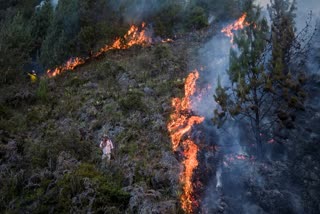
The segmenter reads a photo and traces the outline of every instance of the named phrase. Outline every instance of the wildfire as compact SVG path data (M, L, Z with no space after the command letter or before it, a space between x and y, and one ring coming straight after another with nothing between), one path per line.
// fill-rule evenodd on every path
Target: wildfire
M84 64L86 61L87 60L77 57L76 58L72 58L67 61L63 66L60 66L52 70L48 70L47 73L47 74L49 77L53 77L60 74L65 71L69 70L73 70L80 65Z
M179 180L184 181L183 193L181 197L182 207L186 212L191 213L193 204L197 206L197 202L194 199L192 195L193 193L193 187L192 178L194 169L198 166L197 154L198 152L198 147L192 140L188 139L183 142L183 145L185 149L184 153L185 161L184 159L183 164L185 167L184 172Z
M172 39L168 38L167 39L163 39L162 42L163 43L172 43L174 41Z
M121 38L117 38L111 45L107 45L100 49L100 50L93 54L91 58L90 57L86 58L82 58L78 57L69 59L65 64L54 69L51 69L47 70L47 74L49 77L53 77L62 73L68 70L73 70L80 65L84 64L89 60L92 58L96 58L105 53L111 50L122 49L127 49L135 45L147 46L151 44L152 42L152 38L147 35L146 28L146 24L142 23L141 27L135 26L137 25L132 25L126 34L124 35L123 40Z
M232 24L229 25L221 30L221 32L225 34L226 36L230 37L230 42L233 43L234 39L234 35L233 31L239 30L244 28L245 27L250 25L249 23L245 21L247 16L247 15L245 12L241 17Z
M128 31L124 36L124 42L121 42L121 38L117 38L113 44L111 45L107 45L102 48L96 53L95 52L94 57L98 57L104 53L110 50L121 49L127 49L135 45L147 46L151 44L152 42L152 38L148 36L145 27L146 29L146 24L144 23L143 22L140 29L138 26L132 25Z
M195 116L191 115L191 97L196 91L196 80L200 77L197 69L189 74L185 81L184 94L184 98L176 98L172 99L172 106L174 110L170 117L170 121L167 126L167 128L170 134L172 145L173 150L177 151L178 147L181 145L184 151L183 154L185 159L183 160L184 170L180 175L180 182L184 184L183 189L183 193L181 196L181 201L182 207L186 213L191 213L193 209L197 204L193 197L193 187L192 178L194 169L198 166L197 154L198 152L198 147L192 140L190 136L190 132L193 125L198 124L204 121L204 117ZM181 138L186 137L183 139Z

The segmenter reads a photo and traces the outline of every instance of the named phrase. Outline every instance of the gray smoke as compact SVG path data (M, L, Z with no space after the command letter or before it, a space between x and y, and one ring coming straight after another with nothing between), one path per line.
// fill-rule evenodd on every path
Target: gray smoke
M51 5L55 8L57 5L59 1L60 0L52 0L48 1L45 0L41 1L39 3L35 8L37 10L41 9L45 4L46 2L50 2Z
M303 28L306 24L306 21L310 13L311 12L312 12L313 20L311 23L314 27L316 23L316 20L320 18L320 1L318 0L298 0L297 3L297 8L298 6L297 12L296 23L298 31Z
M59 1L60 0L50 0L51 4L55 7L56 7Z
M306 22L309 17L309 16L311 12L313 17L313 21L311 24L314 26L316 24L316 20L320 18L320 1L318 0L298 0L296 1L297 3L296 19L296 23L297 31L298 31L304 28L306 24ZM267 10L266 12L267 6L269 3L270 5L270 0L256 0L257 4L259 4L262 8L263 6L264 14L265 15L267 15Z
M154 15L166 6L168 2L167 1L157 0L135 0L131 1L125 0L113 0L109 1L110 6L114 9L115 12L120 13L123 17L125 22L128 23L139 23L146 20L150 16ZM181 7L185 7L186 4L189 4L189 1L181 1L175 0L176 3L181 5Z
M227 74L227 70L229 65L229 53L231 46L229 38L221 34L215 36L200 48L198 55L199 56L198 60L201 64L205 66L205 70L210 72L205 74L206 80L210 85L203 95L202 99L200 103L196 101L194 102L193 109L198 115L202 115L208 118L213 118L213 110L218 107L213 97L213 96L218 85L218 81L219 77L222 86L226 86L230 83L229 78ZM203 75L200 70L200 76Z
M307 63L307 67L309 72L313 74L320 74L320 20L318 20L317 25L317 29L312 42L312 47L309 54L309 59Z
M204 67L203 71L199 71L201 80L206 88L203 92L200 92L201 99L200 101L195 98L192 106L194 112L198 115L204 116L206 119L210 119L214 117L214 110L220 106L215 101L213 96L218 85L218 78L222 87L230 86L230 81L227 72L229 64L229 59L230 49L232 45L229 38L222 33L218 33L207 42L199 49L198 56L198 60ZM206 207L204 213L214 213L226 209L227 204L221 194L221 189L230 189L225 184L224 179L227 177L231 177L238 178L238 172L231 174L226 173L226 172L223 160L226 155L232 155L237 154L246 155L240 144L241 134L239 127L239 124L235 121L228 121L223 127L219 129L215 126L214 130L211 126L211 131L213 131L219 136L213 140L216 142L208 142L209 144L214 143L218 145L219 151L215 155L218 160L212 168L216 169L214 175L210 180L202 203L202 207ZM221 28L229 24L228 22L219 27ZM207 86L209 84L209 89Z
M270 172L273 167L279 167L278 172L281 172L280 168L285 166L275 164L275 166L269 166L270 168L261 163L253 164L249 158L243 161L235 160L234 165L228 166L224 161L227 155L235 155L240 154L246 156L246 151L244 151L242 145L251 142L247 137L248 128L234 121L226 123L223 129L214 129L218 137L217 143L220 149L219 152L223 157L215 168L217 169L208 186L203 199L203 205L208 213L265 213L265 210L261 208L261 204L254 202L254 199L258 197L256 193L264 190L267 185L270 189L271 184L264 179L269 176L260 174L259 171ZM213 118L215 110L218 106L213 97L218 84L219 77L222 87L230 86L230 81L227 74L227 70L229 65L229 53L231 46L229 39L220 33L218 33L201 47L198 54L200 63L205 67L204 72L200 71L200 78L205 79L211 86L205 93L201 94L202 98L201 102L195 99L193 105L193 110L199 115L201 115L208 119ZM296 19L297 31L304 29L311 10L313 15L312 27L316 25L316 20L320 18L320 0L297 0L297 15ZM302 200L293 190L290 192L285 192L285 190L281 193L276 189L271 192L265 192L266 201L270 200L269 196L274 194L274 198L279 197L277 204L283 206L285 210L291 210L292 213L300 213L303 209ZM308 61L310 69L319 71L320 65L320 54L316 54L320 49L320 31L319 29L314 39L312 53L313 59ZM268 17L267 6L270 0L261 0L257 1L263 8L263 15ZM287 179L285 175L273 178L274 182L281 182L286 183L280 179ZM286 194L287 194L287 199L280 202L280 194ZM254 190L249 191L247 185ZM284 172L288 169L283 169Z

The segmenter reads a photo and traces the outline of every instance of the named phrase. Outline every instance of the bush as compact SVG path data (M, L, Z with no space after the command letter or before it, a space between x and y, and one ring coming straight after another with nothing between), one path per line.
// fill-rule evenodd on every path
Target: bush
M172 53L168 45L166 44L162 44L157 46L154 52L155 58L158 60L160 60L172 57Z
M139 110L141 111L145 109L146 107L143 102L142 99L143 94L141 92L135 91L131 91L133 92L129 92L126 97L121 98L119 102L121 108L124 112L128 112L132 110Z
M115 84L115 79L119 73L125 72L125 69L121 66L112 63L107 61L99 65L98 69L99 71L97 74L97 80L105 80L112 81L113 84Z
M43 78L43 79L40 80L38 88L36 93L37 97L40 101L44 102L48 101L48 85L47 80Z
M207 15L205 14L205 10L201 7L197 7L199 6L192 8L188 19L187 26L190 28L200 29L208 26Z
M0 120L3 119L8 119L13 116L13 114L11 110L11 108L10 110L7 106L3 105L0 104Z
M117 181L119 181L118 175L115 177L112 175L105 176L95 168L95 166L91 164L83 163L80 167L70 174L66 174L63 179L58 182L58 187L61 191L60 192L60 197L58 197L58 205L61 211L69 212L71 208L72 203L71 199L75 196L80 195L86 188L84 183L90 183L95 191L94 194L95 199L93 203L94 210L104 209L107 206L113 206L117 207L117 211L123 211L128 206L130 195L127 193L121 190L121 187ZM90 202L88 197L81 200L83 208L88 207ZM123 178L123 175L119 178Z
M183 16L184 16L182 7L178 4L169 4L169 5L165 7L156 14L153 19L155 20L155 33L160 36L165 37L171 37L173 36L175 31L182 26L183 20Z

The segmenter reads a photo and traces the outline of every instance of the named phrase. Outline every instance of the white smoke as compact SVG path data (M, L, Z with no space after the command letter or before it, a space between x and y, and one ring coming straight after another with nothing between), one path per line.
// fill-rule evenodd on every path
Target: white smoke
M258 3L261 7L266 8L267 6L270 2L270 0L257 0L256 3L257 1L257 5Z
M134 1L118 0L110 0L108 3L113 9L115 12L120 13L123 17L124 21L127 23L139 23L143 21L148 17L152 15L153 15L159 11L166 5L166 1L154 0L138 0ZM185 4L184 0L180 3Z
M222 187L221 177L221 173L222 173L221 167L219 167L216 172L216 178L217 182L216 183L216 187L217 189Z
M46 1L47 0L44 0L40 2L35 8L37 10L39 10L45 5ZM50 0L50 4L55 8L57 5L59 1L60 0Z
M52 5L52 6L56 7L59 1L60 0L50 0L50 1Z
M35 10L39 10L45 5L45 1L41 1L35 8Z
M229 65L229 54L231 46L229 38L221 34L215 36L200 49L198 54L199 60L203 66L205 66L204 70L210 72L203 75L200 70L200 76L204 75L206 76L206 80L210 85L209 89L204 93L200 103L195 101L193 106L193 110L199 115L205 116L207 118L213 118L213 110L218 107L213 96L218 85L218 81L219 77L222 86L227 86L230 82L227 74L227 70Z
M310 12L312 12L313 20L312 25L314 26L316 22L316 20L320 18L320 0L297 0L297 5L296 17L295 22L296 20L296 26L298 31L304 28L306 24L306 22L309 16ZM267 5L270 4L270 0L256 0L256 4L257 2L263 9L263 14L268 16L267 11Z

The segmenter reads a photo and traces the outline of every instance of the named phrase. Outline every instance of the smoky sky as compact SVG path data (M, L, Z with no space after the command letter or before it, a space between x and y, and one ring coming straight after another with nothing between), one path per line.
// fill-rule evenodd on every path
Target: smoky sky
M312 17L313 19L312 24L315 25L316 20L320 18L320 0L297 0L296 3L297 1L296 21L296 26L298 31L304 28L304 27L309 16L310 12L312 12ZM264 10L266 10L268 4L270 4L270 0L257 0L256 3L263 7ZM267 15L267 13L264 13L264 15Z
M130 23L138 23L144 21L149 17L154 15L164 8L168 1L158 0L112 0L108 2L114 10L119 13L123 16L125 22ZM184 1L180 1L183 5L187 3Z

